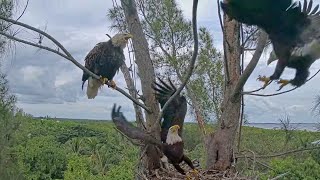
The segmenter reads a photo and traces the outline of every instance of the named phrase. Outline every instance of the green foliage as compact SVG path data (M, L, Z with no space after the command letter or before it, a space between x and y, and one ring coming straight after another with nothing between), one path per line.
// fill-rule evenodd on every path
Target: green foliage
M64 173L64 179L67 180L83 180L98 179L102 179L102 177L103 176L99 175L94 176L91 172L91 166L90 159L87 157L83 156L79 156L76 154L70 154L68 158L68 162L67 169Z
M21 146L18 147L18 155L19 153L18 160L19 164L24 173L25 177L28 179L63 179L64 170L66 170L67 161L66 160L66 153L59 143L54 140L56 139L52 136L44 136L40 137L35 137L31 139L26 143L25 147Z
M135 175L135 171L136 165L139 160L139 149L133 145L123 136L114 130L112 122L104 121L62 121L32 119L21 114L16 116L22 121L19 131L15 132L12 136L16 139L13 148L9 149L13 157L18 160L19 166L15 169L11 167L12 172L21 172L26 179L68 179L72 180L81 179L95 180L132 179ZM249 149L258 154L272 154L302 147L299 138L303 138L307 144L320 138L319 132L293 131L293 137L287 144L286 149L283 149L285 140L285 132L281 130L270 130L255 128L244 127L241 148L242 150ZM198 159L203 168L206 160L204 145L202 142L202 135L197 125L193 123L186 123L184 127L185 150L187 155L192 159ZM292 159L296 161L296 166L288 168L298 168L299 166L317 168L316 164L318 161L316 151L311 152L313 153L306 152L291 156ZM260 174L261 177L270 177L283 173L282 168L277 168L276 162L269 165L277 171L272 172L257 167L254 172L249 172L243 162L240 159L237 164L245 174ZM62 133L64 137L70 137L70 139L64 143L59 142L59 138ZM88 133L79 133L79 129L83 130ZM306 164L305 159L311 163L313 164ZM298 170L299 173L303 173L303 169Z
M78 125L78 126L71 127L71 129L69 129L61 134L57 135L57 139L59 141L57 142L64 143L71 139L75 137L90 137L94 136L101 137L103 136L103 133L92 130L82 126Z
M134 173L135 164L134 162L125 160L122 160L118 165L111 167L107 173L107 177L111 179L118 180L123 180L134 179L134 177L135 171Z
M307 180L320 179L320 164L310 157L300 162L295 159L291 158L293 157L287 157L289 158L281 159L276 159L272 160L270 165L274 169L269 172L269 177L274 177L280 174L282 174L288 172L288 174L281 179L286 180L298 180L302 179Z
M311 152L312 157L319 165L320 163L320 148L317 150L315 150Z

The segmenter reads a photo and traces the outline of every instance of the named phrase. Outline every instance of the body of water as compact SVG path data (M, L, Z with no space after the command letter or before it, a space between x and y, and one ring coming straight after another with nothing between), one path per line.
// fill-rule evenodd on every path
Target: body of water
M290 123L289 127L293 130L300 130L315 131L320 130L319 128L320 125L316 123ZM245 125L243 126L245 126L261 128L268 129L280 129L282 128L282 124L278 123L249 123Z

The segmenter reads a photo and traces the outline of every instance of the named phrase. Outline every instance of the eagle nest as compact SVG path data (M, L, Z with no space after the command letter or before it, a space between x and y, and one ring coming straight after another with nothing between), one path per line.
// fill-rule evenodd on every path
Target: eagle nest
M200 173L197 175L190 174L190 179L195 180L244 180L251 179L248 177L241 177L238 173L231 170L223 171L209 170L205 170L198 166L197 169ZM168 170L159 170L145 178L149 180L183 180L187 177L183 175L176 171L172 165L170 164ZM183 163L181 163L182 168L191 170L190 169L187 164ZM193 163L196 164L198 163L198 160L193 160Z

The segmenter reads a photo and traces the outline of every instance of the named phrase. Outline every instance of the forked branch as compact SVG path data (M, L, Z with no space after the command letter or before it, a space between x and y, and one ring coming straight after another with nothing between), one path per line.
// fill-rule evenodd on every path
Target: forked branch
M2 32L0 32L0 34L12 40L32 46L40 48L54 53L70 61L85 72L94 78L99 79L100 79L100 77L92 72L88 69L79 63L63 45L58 41L50 35L45 32L41 30L26 24L22 23L18 21L14 20L1 16L0 15L0 19L1 19L7 22L21 26L27 29L31 30L40 34L52 41L58 48L62 50L62 52L59 51L46 46L45 46L28 41L18 38L6 33ZM144 109L149 112L151 112L150 109L136 99L131 96L122 89L116 86L115 90L116 90L128 98L136 104ZM109 82L105 83L110 86L112 84Z

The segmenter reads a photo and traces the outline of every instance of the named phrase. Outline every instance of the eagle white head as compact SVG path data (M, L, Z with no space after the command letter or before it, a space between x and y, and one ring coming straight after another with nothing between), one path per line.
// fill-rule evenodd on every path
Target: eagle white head
M180 128L180 126L178 125L174 125L170 127L167 135L166 143L170 145L174 144L178 142L182 142L182 138L179 136L178 132Z
M129 33L119 33L115 35L111 38L111 40L113 45L117 47L121 47L122 49L126 47L127 44L129 39L134 37L133 36L133 35Z

